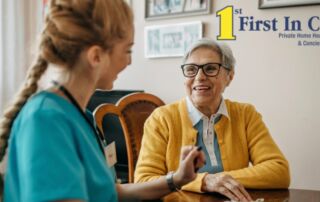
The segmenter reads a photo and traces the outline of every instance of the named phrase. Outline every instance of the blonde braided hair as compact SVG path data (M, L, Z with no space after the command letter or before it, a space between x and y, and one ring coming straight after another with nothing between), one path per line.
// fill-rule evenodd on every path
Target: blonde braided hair
M12 124L24 105L28 100L38 89L38 81L47 69L49 63L56 64L63 68L71 69L78 58L81 51L93 45L98 45L105 49L112 49L113 45L119 40L124 39L127 35L127 29L133 28L133 17L132 12L128 5L122 0L51 0L49 6L49 11L46 17L45 25L41 36L37 59L28 72L24 83L13 101L5 111L3 117L0 122L0 163L3 159L8 145ZM2 197L3 185L3 177L0 175L0 194Z

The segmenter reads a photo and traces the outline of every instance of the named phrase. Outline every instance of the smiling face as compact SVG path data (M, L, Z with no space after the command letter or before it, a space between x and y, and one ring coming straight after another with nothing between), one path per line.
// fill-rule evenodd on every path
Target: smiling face
M113 84L117 77L117 75L129 65L131 64L131 55L132 51L131 50L133 43L134 34L133 29L128 29L128 34L126 38L119 42L115 44L111 51L105 52L105 53L102 59L103 61L102 65L103 70L100 75L101 76L98 82L97 88L103 89L106 90L110 90L113 88Z
M225 88L229 85L233 78L234 72L233 70L228 71L223 67L221 67L218 75L214 77L209 77L205 75L201 69L200 69L195 77L191 78L185 78L185 86L187 94L196 108L203 113L208 116L213 115L217 111L222 98L222 94ZM191 53L191 54L184 64L192 64L202 65L208 63L221 63L221 57L218 53L211 49L204 47L200 47Z

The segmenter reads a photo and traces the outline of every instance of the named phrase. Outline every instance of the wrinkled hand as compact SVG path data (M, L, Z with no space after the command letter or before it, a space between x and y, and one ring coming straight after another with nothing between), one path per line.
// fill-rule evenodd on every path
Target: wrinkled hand
M242 184L241 184L234 179L234 178L227 174L222 174L217 173L219 174L208 174L204 177L203 181L202 190L206 192L217 192L227 197L232 200L237 201L244 201L244 202L248 201L252 201L252 199L249 194L245 189Z
M190 146L185 146L181 148L180 162L179 167L177 171L174 175L174 180L175 184L182 186L190 182L195 179L197 174L196 171L197 170L202 167L205 163L205 157L204 153L200 150L201 151L198 151L198 147Z

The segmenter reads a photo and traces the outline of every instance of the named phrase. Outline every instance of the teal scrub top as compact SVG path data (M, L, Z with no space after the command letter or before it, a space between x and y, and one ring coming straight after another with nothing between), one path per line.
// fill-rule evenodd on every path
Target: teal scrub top
M95 134L91 127L77 109L69 102L63 98L55 94L44 91L37 94L30 99L22 109L14 122L9 143L7 171L5 175L4 196L4 202L38 202L59 200L66 199L76 199L84 201L99 202L117 201L117 195L114 180L111 169L107 165L103 154L99 147Z

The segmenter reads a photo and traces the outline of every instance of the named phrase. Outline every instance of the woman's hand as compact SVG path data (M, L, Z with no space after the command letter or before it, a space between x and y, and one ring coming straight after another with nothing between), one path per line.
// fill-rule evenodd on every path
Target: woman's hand
M202 185L202 190L206 192L217 192L227 197L232 200L237 201L244 201L244 202L248 201L252 201L252 199L249 194L245 189L242 184L241 184L234 179L234 178L227 174L222 174L217 173L219 174L208 174L204 177Z
M184 146L181 150L180 161L179 167L177 171L175 173L173 177L174 181L174 183L180 186L182 186L190 182L195 179L197 174L197 170L202 167L205 163L205 156L203 152L201 151L201 147L188 146Z
M117 184L117 189L120 200L127 199L144 199L148 200L153 199L158 199L167 194L171 192L168 186L168 182L167 181L166 176L162 176L157 179L146 182L133 184ZM180 165L178 169L173 176L173 182L175 185L182 186L188 183L196 178L196 170L200 168L204 164L205 160L205 156L203 152L197 147L191 146L187 146L182 148L181 152L180 161Z

